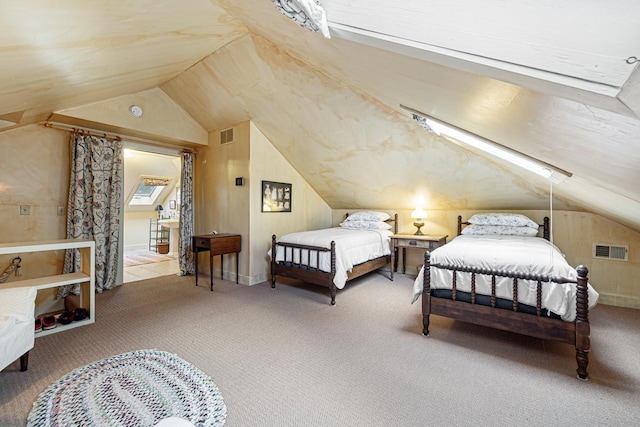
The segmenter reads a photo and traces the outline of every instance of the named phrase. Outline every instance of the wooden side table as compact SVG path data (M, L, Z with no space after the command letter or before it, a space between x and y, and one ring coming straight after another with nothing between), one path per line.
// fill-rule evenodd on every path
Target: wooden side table
M238 283L238 274L239 256L238 254L241 250L241 237L239 234L222 233L218 234L212 234L192 236L193 249L195 256L195 279L196 287L198 284L198 253L204 251L210 251L210 289L213 290L213 257L220 254L221 260L221 278L223 278L223 258L224 254L235 253L236 265L236 283Z
M394 271L397 271L397 264L396 251L398 248L402 248L403 275L406 270L406 248L419 248L431 251L442 245L446 244L447 235L426 235L404 234L396 234L390 237L391 247L391 271L390 278L393 280Z

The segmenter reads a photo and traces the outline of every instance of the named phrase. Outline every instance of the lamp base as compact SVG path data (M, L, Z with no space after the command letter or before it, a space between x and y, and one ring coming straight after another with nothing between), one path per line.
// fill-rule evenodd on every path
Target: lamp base
M421 227L424 226L424 222L414 222L413 224L416 228L417 226L417 231L413 234L416 235L423 235L423 233L421 231Z

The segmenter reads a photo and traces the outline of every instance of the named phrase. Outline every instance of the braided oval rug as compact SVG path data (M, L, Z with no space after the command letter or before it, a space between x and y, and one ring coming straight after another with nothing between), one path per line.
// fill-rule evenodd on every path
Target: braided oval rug
M28 417L26 426L152 426L164 418L175 417L185 419L197 426L222 426L226 419L226 407L218 388L207 375L191 364L171 353L153 350L139 350L107 358L76 369L48 387L36 400Z

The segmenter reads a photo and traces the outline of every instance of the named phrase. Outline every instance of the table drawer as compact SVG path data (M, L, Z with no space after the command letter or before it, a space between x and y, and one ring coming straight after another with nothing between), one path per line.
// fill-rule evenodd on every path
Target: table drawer
M221 237L214 239L210 240L210 252L218 254L223 253L240 252L241 248L241 240L240 236L230 236L228 237Z
M408 247L423 248L430 249L434 243L438 243L427 240L409 239L398 239L395 246L402 247Z
M208 238L194 237L194 246L198 248L210 248L210 241L212 241Z

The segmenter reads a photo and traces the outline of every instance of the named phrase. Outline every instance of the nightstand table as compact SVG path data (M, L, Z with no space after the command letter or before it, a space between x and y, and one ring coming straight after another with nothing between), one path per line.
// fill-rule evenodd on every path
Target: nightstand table
M213 257L220 254L221 260L221 278L223 278L223 258L224 254L235 253L236 267L236 283L238 283L238 269L239 253L241 249L241 236L238 234L221 233L219 234L197 235L192 237L193 248L195 259L195 277L196 287L198 284L198 253L202 251L210 251L210 289L213 290Z
M393 275L397 268L397 263L396 250L401 247L403 252L402 254L403 272L404 274L406 270L406 248L417 248L431 251L445 244L448 235L426 235L404 234L395 234L390 237L391 249L391 280L393 280Z

